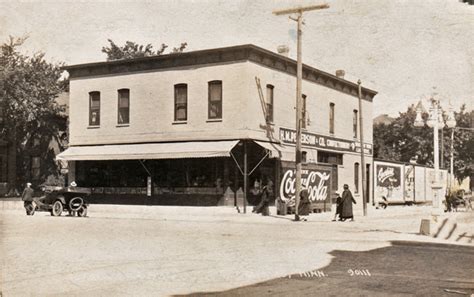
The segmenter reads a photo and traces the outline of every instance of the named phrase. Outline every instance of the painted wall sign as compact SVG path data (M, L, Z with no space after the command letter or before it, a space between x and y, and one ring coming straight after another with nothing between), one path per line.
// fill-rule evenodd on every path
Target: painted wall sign
M330 198L330 171L307 169L302 169L302 188L307 188L309 193L309 199L313 202L324 202ZM291 169L284 169L282 179L280 185L280 197L283 197L287 199L291 199L294 198L296 190L296 177L295 170Z
M361 148L360 142L354 141L322 135L315 134L306 132L302 132L301 139L302 145L305 146L342 151L355 152L360 152ZM280 139L283 143L292 144L296 144L296 131L294 130L284 128L280 128L279 135ZM364 153L372 155L372 144L366 143L364 145Z

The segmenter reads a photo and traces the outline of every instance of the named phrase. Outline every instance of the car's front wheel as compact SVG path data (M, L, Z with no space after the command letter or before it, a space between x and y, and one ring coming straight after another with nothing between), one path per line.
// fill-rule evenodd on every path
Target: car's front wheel
M63 210L63 206L61 202L61 201L58 200L53 203L51 213L52 216L60 216Z

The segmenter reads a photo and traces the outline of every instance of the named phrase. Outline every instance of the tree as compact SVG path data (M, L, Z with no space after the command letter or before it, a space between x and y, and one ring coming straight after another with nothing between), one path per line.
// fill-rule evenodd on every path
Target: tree
M374 157L381 159L405 162L409 162L412 158L416 158L418 164L433 166L433 156L434 152L433 141L433 129L426 126L419 128L415 127L414 123L416 116L416 108L412 105L403 113L399 113L399 115L393 122L388 125L384 124L377 124L373 126L374 142ZM454 175L459 180L474 174L474 138L473 131L466 130L458 128L467 128L470 124L470 114L466 112L465 106L462 106L459 112L455 112L456 122L458 129L455 129L454 140ZM443 150L444 164L440 164L442 168L449 168L451 139L451 130L446 127L443 130L443 149L440 148L440 155ZM422 116L425 122L429 115L425 112Z
M129 59L146 57L153 56L157 56L163 54L167 47L169 46L163 43L162 43L159 49L154 52L152 44L140 45L136 43L131 41L127 41L123 46L119 46L110 39L108 39L109 45L102 48L102 52L107 55L107 61ZM184 42L178 48L174 47L172 53L180 53L184 51L188 43Z
M37 53L32 56L27 56L20 53L17 49L25 42L26 38L18 38L10 37L8 41L0 46L0 102L3 108L4 114L3 124L0 128L0 138L6 140L9 146L15 148L16 158L16 180L10 180L10 187L15 187L29 179L33 178L38 182L44 181L48 175L59 175L59 169L55 161L55 154L51 146L51 140L61 144L63 135L66 130L67 117L64 113L64 108L55 101L58 95L64 91L66 86L62 77L61 63L55 64L47 62L44 57L44 53ZM33 161L39 161L38 175L32 176L31 170Z

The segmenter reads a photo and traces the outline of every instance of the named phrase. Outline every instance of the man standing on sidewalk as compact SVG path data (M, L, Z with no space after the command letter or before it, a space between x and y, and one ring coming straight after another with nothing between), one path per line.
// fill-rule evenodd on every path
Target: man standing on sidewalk
M22 194L22 201L24 201L24 205L27 215L29 215L33 214L36 207L35 203L33 200L33 195L34 191L31 187L32 184L28 182Z

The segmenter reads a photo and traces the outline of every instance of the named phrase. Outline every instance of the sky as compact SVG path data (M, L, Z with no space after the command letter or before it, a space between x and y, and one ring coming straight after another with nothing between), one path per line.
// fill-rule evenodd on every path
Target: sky
M69 65L101 61L105 61L106 56L100 49L108 44L107 39L111 39L119 45L128 40L143 44L152 43L156 49L163 43L168 44L169 48L178 47L183 41L188 43L187 51L206 49L251 43L275 52L278 45L289 45L291 58L296 58L296 23L285 16L275 16L271 11L292 7L328 3L329 9L306 12L304 18L302 53L304 63L332 74L338 69L346 70L346 79L356 82L360 78L363 85L378 92L374 100L373 118L383 113L394 116L421 100L427 108L430 95L438 98L445 109L451 104L457 111L461 104L466 104L468 111L474 108L474 5L468 5L455 0L426 0L422 1L396 0L345 0L313 1L227 0L119 1L0 1L0 42L6 42L9 36L30 36L20 50L26 54L44 52L48 60L54 62L64 62Z

